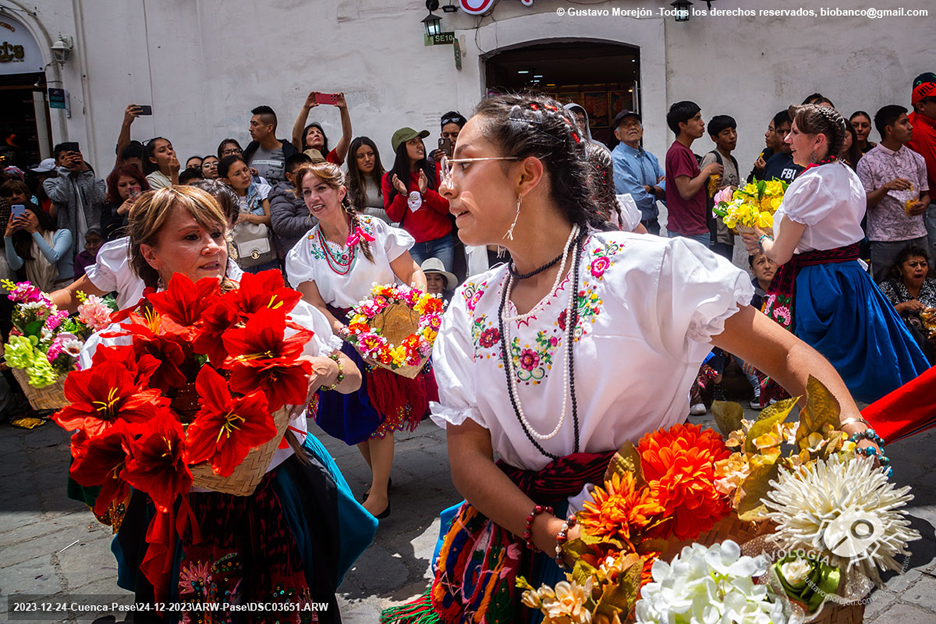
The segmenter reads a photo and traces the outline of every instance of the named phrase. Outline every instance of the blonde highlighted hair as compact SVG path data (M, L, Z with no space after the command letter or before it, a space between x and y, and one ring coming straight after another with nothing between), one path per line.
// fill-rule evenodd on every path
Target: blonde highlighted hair
M346 193L341 202L342 209L350 216L350 227L352 232L361 225L360 215L351 202L345 186L345 179L344 175L338 166L326 161L309 164L304 164L295 171L295 195L302 200L302 188L303 182L310 174L331 188L337 190L345 187ZM361 236L359 244L366 258L373 263L374 259L368 242Z
M140 246L144 244L155 246L161 231L171 220L177 209L190 215L199 225L207 230L219 228L226 234L228 230L228 224L224 213L215 199L207 192L191 186L172 186L141 194L134 203L129 215L129 223L127 229L130 241L130 264L133 272L141 278L148 287L157 287L159 274L144 258Z

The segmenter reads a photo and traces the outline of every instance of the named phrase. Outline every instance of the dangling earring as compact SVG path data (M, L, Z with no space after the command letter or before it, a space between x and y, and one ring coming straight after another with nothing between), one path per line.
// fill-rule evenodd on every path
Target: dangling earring
M507 250L505 247L498 245L497 246L496 258L502 258L506 256Z
M516 212L515 217L511 225L505 234L502 238L510 240L513 240L513 233L519 217L522 200L522 195L518 197L517 208Z

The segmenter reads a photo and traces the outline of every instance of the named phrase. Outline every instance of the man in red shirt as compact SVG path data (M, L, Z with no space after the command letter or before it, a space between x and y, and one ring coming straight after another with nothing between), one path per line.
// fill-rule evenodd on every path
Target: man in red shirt
M713 175L722 176L723 167L715 161L701 170L691 147L694 141L703 136L705 127L699 105L690 101L682 101L672 105L667 115L667 124L676 135L676 140L666 154L665 169L667 183L665 191L668 214L666 229L669 237L681 236L694 239L709 248L710 238L706 217L706 180Z
M906 145L924 157L930 189L936 189L936 140L936 74L928 72L917 76L913 83L912 102L914 111L910 113L909 119L913 129L912 140ZM936 248L936 203L931 203L924 216L924 223L926 228L930 246ZM936 249L930 249L931 257L936 257Z

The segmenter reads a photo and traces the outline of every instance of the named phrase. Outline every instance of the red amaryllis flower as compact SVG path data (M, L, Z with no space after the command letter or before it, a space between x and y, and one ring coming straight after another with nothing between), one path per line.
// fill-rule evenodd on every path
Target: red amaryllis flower
M72 371L65 380L64 393L70 404L52 416L54 421L67 430L83 429L89 438L103 433L120 419L137 425L145 423L153 417L160 406L167 404L167 400L161 397L158 389L144 389L136 365L128 366L125 361L116 358L97 363L82 371ZM132 347L123 347L118 353L125 353L124 348L132 355ZM144 355L147 362L154 359Z
M85 438L84 444L78 444L80 451L74 458L70 471L71 477L78 483L84 486L102 486L94 507L94 513L102 517L106 515L112 502L122 502L130 496L130 485L122 479L121 473L124 469L130 435L126 423L118 422L104 433L93 438ZM84 434L80 432L75 434L74 438L80 437L84 438Z
M222 337L224 333L236 326L239 320L235 304L222 298L204 312L200 329L196 334L193 344L195 352L207 355L210 361L216 365L221 366L228 356Z
M217 278L203 278L194 283L185 275L177 273L172 276L166 290L149 294L147 300L157 312L164 316L168 326L172 326L172 330L183 333L189 338L195 330L195 326L199 321L206 310L213 306L220 296L220 284Z
M124 479L134 487L148 493L159 511L166 512L174 503L178 495L187 491L192 484L194 478L184 460L183 433L181 424L168 409L160 409L143 434L129 445L130 454L122 474Z
M276 435L277 429L270 415L267 401L262 392L258 390L238 398L232 398L228 384L211 366L206 365L201 370L196 381L196 388L201 399L202 408L186 431L186 463L193 464L210 460L213 471L224 477L229 476L244 459L251 449L266 443Z
M133 314L129 316L131 322L120 325L133 336L133 351L139 357L150 355L159 362L159 366L152 374L149 385L164 391L184 385L189 380L186 372L195 367L193 348L185 335L177 332L178 325L167 319L151 308L146 308L142 314ZM163 323L169 323L173 326L167 334L163 329Z
M300 293L286 286L281 271L272 269L255 274L245 273L241 279L239 287L225 294L224 299L234 305L241 320L246 320L246 315L251 315L263 309L272 309L288 313L293 310L301 297Z
M646 434L640 441L637 449L641 457L641 467L655 500L666 509L666 513L673 516L672 531L679 540L691 540L712 527L714 523L729 513L731 507L730 500L715 489L715 462L727 458L731 453L718 433L711 430L702 430L699 426L678 424L668 429Z
M224 334L223 340L229 356L225 366L231 370L230 386L234 391L245 394L260 388L269 400L269 410L274 413L285 404L296 405L304 403L308 393L308 378L311 372L311 361L300 358L304 344L314 335L311 331L302 330L284 339L286 324L285 312L281 309L262 309L253 316L243 328L232 329Z

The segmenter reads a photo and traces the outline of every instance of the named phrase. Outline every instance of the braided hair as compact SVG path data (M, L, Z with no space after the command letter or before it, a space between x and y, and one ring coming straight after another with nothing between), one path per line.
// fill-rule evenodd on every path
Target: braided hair
M338 165L325 161L312 164L305 164L295 171L295 195L302 200L302 190L303 180L309 175L313 175L331 188L338 190L344 187L344 176ZM340 202L344 211L349 215L351 231L354 232L356 228L362 227L360 215L352 204L348 192ZM361 237L358 244L365 257L372 263L374 263L373 255L368 241Z
M488 139L497 146L502 155L520 160L531 156L539 159L548 173L552 199L569 221L582 227L602 228L604 221L593 198L589 182L589 169L585 154L587 141L578 128L573 117L556 101L540 93L500 94L482 100L475 111Z
M847 123L842 115L835 109L827 106L807 105L798 106L794 105L789 108L790 116L800 132L811 135L822 134L826 136L827 146L826 159L837 158L844 146Z
M610 152L599 144L589 143L586 147L586 159L589 165L589 182L592 192L592 198L596 205L599 217L604 221L604 229L616 229L613 224L613 218L617 218L618 223L623 223L622 211L616 195L613 174L613 163Z

